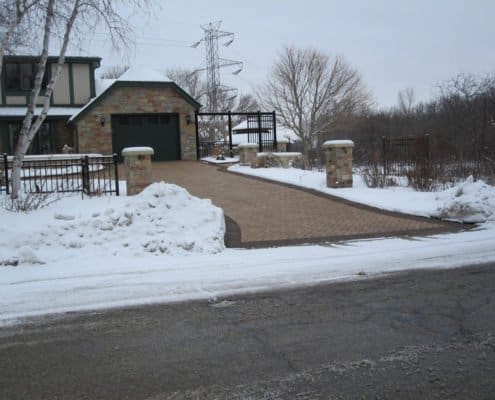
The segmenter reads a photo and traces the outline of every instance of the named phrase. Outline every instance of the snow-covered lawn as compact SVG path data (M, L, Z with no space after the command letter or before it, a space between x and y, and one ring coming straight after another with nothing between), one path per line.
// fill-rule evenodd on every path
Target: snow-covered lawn
M383 188L368 188L361 177L357 174L353 174L353 188L327 189L325 172L310 171L293 168L252 168L244 166L235 165L228 168L229 171L263 178L315 190L355 202L372 206L377 208L419 216L439 218L458 222L473 223L480 223L495 217L495 188L480 181L475 182L470 178L453 188L437 192L422 192L416 191L409 187L400 186Z
M491 214L486 222L471 231L420 238L390 238L350 241L329 245L312 245L251 250L224 249L222 239L224 231L223 213L208 200L198 200L176 185L153 184L141 194L133 197L102 197L81 200L79 196L63 198L41 209L25 214L1 210L0 245L0 266L0 325L19 322L19 318L79 310L94 310L112 307L191 299L209 299L213 301L219 296L347 279L363 279L368 276L415 268L449 268L474 263L495 262L495 223L493 219L494 189L484 188ZM455 201L448 204L459 204L472 197L452 194ZM460 191L468 194L477 187L469 182ZM388 192L382 191L385 201L390 201ZM357 188L346 191L350 197L354 190L365 190ZM392 204L395 210L403 204Z

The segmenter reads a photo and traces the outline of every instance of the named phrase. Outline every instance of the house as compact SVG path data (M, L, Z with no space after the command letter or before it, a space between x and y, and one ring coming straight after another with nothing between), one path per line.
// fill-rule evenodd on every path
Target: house
M160 74L140 68L130 69L118 79L100 81L95 78L95 71L100 65L101 59L97 57L66 57L61 76L57 82L50 100L51 106L46 119L28 151L35 154L61 153L65 145L81 153L121 153L122 148L132 146L152 146L155 151L154 160L196 160L196 138L194 115L201 105L177 85ZM0 153L12 153L16 142L34 80L37 58L29 56L4 56L0 88ZM57 58L49 57L47 64L48 78L55 71Z

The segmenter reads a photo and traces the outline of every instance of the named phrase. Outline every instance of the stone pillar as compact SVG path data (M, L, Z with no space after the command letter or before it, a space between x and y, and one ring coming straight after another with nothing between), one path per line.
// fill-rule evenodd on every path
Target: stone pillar
M124 166L127 185L127 195L132 195L140 193L142 190L153 182L152 178L151 157L154 153L154 150L150 147L129 147L122 150L122 155L124 159Z
M239 165L248 166L252 165L255 162L259 147L259 145L254 143L244 143L238 145L239 153Z
M288 147L289 141L286 139L278 139L277 142L278 152L286 152L288 151Z
M352 187L353 182L352 171L352 153L354 145L353 141L349 140L331 140L323 143L323 147L325 150L326 163L327 179L327 187L338 188Z

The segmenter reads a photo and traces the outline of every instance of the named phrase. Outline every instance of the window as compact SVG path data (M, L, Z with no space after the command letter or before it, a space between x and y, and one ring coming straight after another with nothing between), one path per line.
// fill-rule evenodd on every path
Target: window
M48 122L46 122L41 125L39 130L32 142L28 150L28 154L48 154L52 152L52 139L50 131L50 126ZM21 128L22 123L18 122L9 122L8 125L10 152L13 153L19 137L19 133Z
M6 63L5 70L5 84L7 90L18 91L27 91L33 89L36 75L37 63ZM45 88L47 84L47 71L45 74L41 88ZM46 64L46 71L50 70L50 64Z

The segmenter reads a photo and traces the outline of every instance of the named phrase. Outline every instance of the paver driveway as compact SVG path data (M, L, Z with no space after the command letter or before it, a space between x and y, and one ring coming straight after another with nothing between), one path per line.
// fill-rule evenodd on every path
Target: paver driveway
M280 184L221 171L218 166L192 161L179 161L175 162L153 162L153 174L156 181L163 181L176 184L186 188L190 193L198 197L211 199L215 205L221 207L228 218L226 244L232 247L266 247L274 245L331 241L352 238L436 233L456 229L456 225L428 219L412 217L381 211L368 207L361 206L325 195Z

